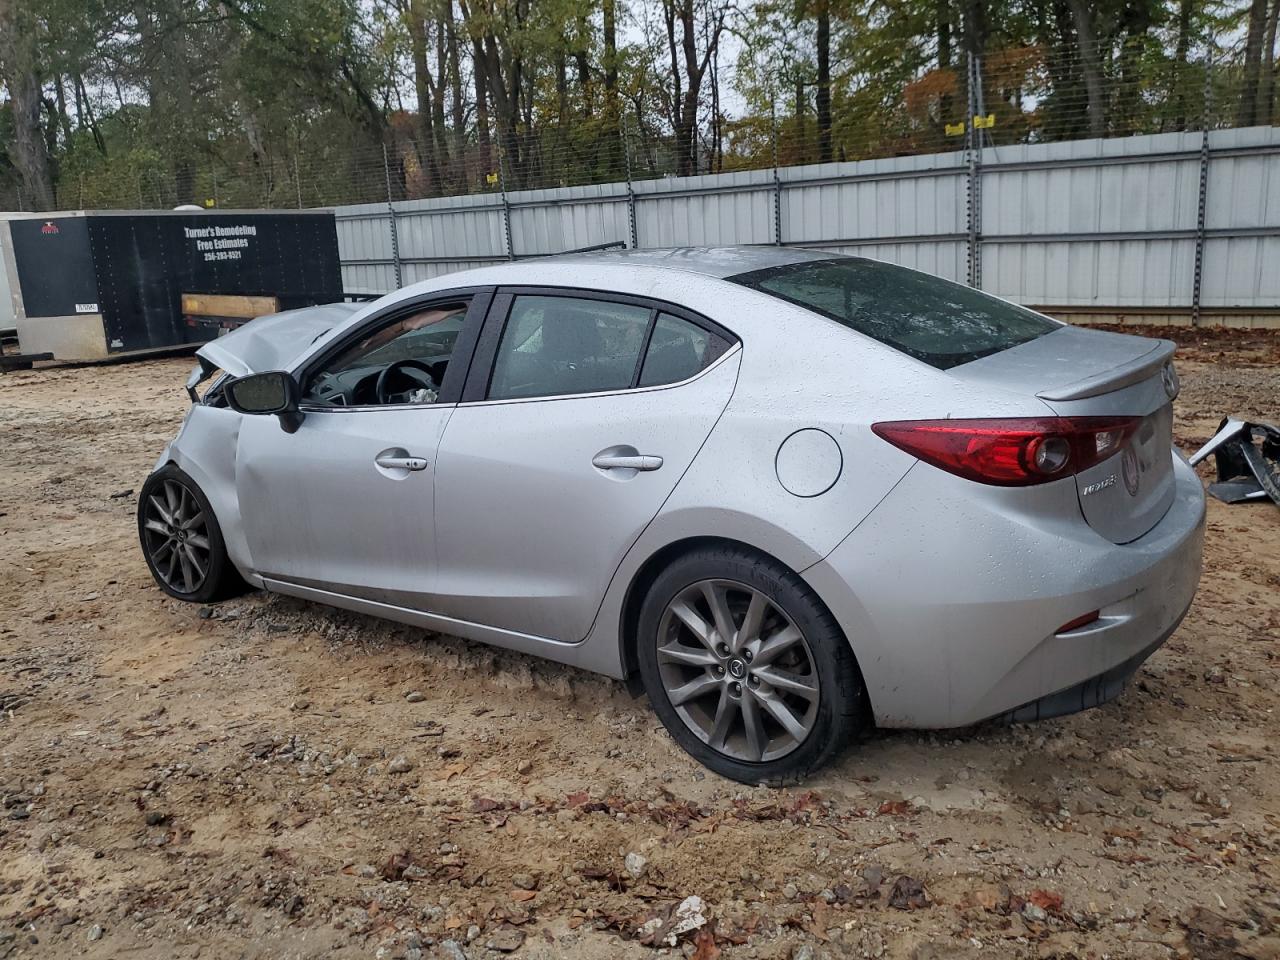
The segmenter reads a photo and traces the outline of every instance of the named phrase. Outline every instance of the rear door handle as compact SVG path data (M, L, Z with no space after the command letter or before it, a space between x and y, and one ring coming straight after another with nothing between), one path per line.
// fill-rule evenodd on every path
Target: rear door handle
M428 464L426 459L412 456L380 456L375 459L377 466L387 469L403 469L411 471L420 471L426 469Z
M599 454L592 459L593 466L602 469L628 469L640 471L653 471L659 469L663 464L663 457L651 455L621 455Z

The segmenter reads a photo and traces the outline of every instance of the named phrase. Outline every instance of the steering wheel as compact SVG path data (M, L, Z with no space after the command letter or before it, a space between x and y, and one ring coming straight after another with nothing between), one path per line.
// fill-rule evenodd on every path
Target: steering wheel
M413 359L402 359L389 364L379 374L375 384L375 393L378 403L383 405L391 403L392 391L388 388L394 374L404 373L410 379L429 389L438 393L439 386L429 365L424 362Z

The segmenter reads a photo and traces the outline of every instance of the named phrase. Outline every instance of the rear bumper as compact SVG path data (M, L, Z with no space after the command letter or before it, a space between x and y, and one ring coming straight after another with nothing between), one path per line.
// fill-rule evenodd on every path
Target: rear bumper
M997 723L1024 723L1064 716L1101 706L1119 696L1129 681L1145 661L1176 631L1187 611L1151 645L1104 672L1066 689L1046 695L1019 707L988 719Z
M1139 539L1120 546L1104 539L1082 522L1073 482L1058 483L1046 513L1044 487L1033 502L1019 491L977 486L928 467L917 466L858 528L826 558L803 573L841 623L859 661L877 722L882 726L940 728L963 726L994 717L1023 720L1071 712L1111 700L1136 669L1176 628L1192 602L1200 576L1204 530L1204 494L1199 479L1180 457L1174 456L1174 502L1159 523ZM1100 610L1100 620L1068 633L1054 632L1063 624L1092 610Z

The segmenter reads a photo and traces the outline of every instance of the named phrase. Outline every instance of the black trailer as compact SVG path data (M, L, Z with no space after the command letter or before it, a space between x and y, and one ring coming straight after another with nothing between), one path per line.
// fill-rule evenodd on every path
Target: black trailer
M226 328L262 314L344 299L333 212L329 211L178 211L160 212L79 211L37 214L0 214L0 293L9 292L0 302L0 328L15 327L21 353L52 353L56 359L85 361L207 342Z

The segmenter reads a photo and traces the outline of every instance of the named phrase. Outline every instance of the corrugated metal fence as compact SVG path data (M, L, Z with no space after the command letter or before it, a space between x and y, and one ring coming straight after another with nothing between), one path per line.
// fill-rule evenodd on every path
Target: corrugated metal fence
M929 271L1059 315L1179 322L1197 320L1273 326L1280 320L1280 128L1269 127L995 147L982 150L680 178L339 207L336 211L344 281L348 292L381 292L460 269L614 241L645 247L735 244L779 244L870 256Z

